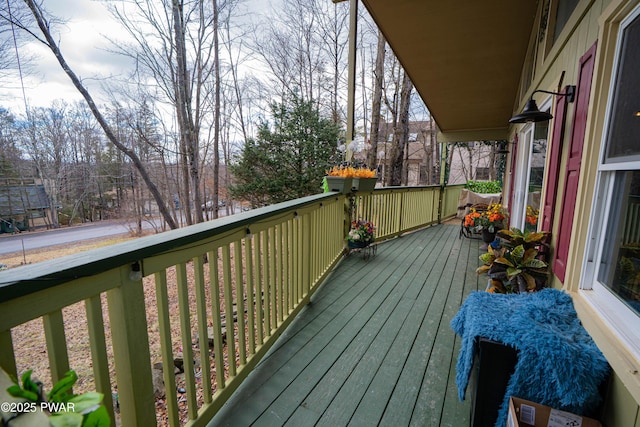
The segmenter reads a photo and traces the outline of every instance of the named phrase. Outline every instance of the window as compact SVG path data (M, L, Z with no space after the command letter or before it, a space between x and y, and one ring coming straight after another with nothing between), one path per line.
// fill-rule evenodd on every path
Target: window
M525 128L519 143L517 165L523 165L516 172L513 205L511 212L510 226L529 231L537 230L544 173L547 151L549 122L537 122ZM550 108L550 98L542 104L541 110L547 112Z
M603 247L597 280L620 298L623 303L640 316L640 170L634 171L617 171L612 173L610 178L612 191L610 205L611 215L603 239Z
M640 10L638 6L635 11L621 23L608 105L602 151L598 174L594 215L591 221L590 244L587 253L584 288L594 289L595 293L594 303L636 353L640 354L640 159L640 106L637 101L640 97L640 76L637 72L640 62Z
M488 167L477 167L475 171L475 179L478 180L484 180L486 181L490 179L490 172Z
M578 4L579 0L560 0L554 2L555 9L555 20L553 40L555 42L558 38L562 30L565 26L569 19L572 13Z

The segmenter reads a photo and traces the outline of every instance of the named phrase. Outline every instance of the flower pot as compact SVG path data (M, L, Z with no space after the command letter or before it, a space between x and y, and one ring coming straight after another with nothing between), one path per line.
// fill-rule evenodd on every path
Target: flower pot
M487 243L488 244L494 241L496 237L496 232L491 233L489 230L485 229L483 229L481 233L482 238L483 242Z
M370 192L374 190L378 178L362 178L358 177L353 179L353 187L355 191L364 192Z
M347 244L350 249L363 248L364 248L370 245L372 243L369 241L352 241L348 240L347 243Z
M324 179L325 187L324 185L325 190L331 191L335 191L343 194L347 194L351 192L353 179L349 178L329 176L325 176Z

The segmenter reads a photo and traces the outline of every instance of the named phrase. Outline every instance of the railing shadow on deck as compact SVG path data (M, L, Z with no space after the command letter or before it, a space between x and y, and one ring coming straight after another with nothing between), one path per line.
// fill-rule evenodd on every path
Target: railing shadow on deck
M49 374L53 384L70 369L70 354L79 350L69 347L63 309L78 303L84 304L85 332L95 389L103 394L114 425L117 416L125 426L176 425L206 425L272 345L345 253L343 238L352 218L363 218L373 221L377 228L377 240L385 240L455 215L461 186L437 187L391 187L347 196L334 193L307 197L119 244L0 273L0 367L12 376L29 368L30 354L16 353L14 343L30 339L19 335L21 325L40 318L49 362ZM161 359L165 394L162 419L157 420L151 363ZM177 386L174 366L176 355L184 359L184 378ZM113 390L117 390L119 412L114 412Z

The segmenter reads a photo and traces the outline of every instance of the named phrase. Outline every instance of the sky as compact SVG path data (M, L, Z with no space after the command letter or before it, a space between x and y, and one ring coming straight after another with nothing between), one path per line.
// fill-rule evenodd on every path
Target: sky
M102 2L94 0L43 0L44 7L51 14L65 21L64 25L58 27L59 32L54 33L54 37L59 36L58 42L65 58L74 72L81 78L94 98L99 101L99 91L102 80L106 78L125 78L132 65L127 58L109 51L110 43L105 37L122 40L124 33L114 21ZM32 52L36 57L32 74L23 77L25 95L29 107L49 106L55 99L63 99L69 103L82 98L49 49L39 42L33 41L18 52ZM21 80L17 78L0 90L0 107L10 108L14 113L26 111ZM244 19L251 20L267 13L273 6L274 0L244 0L242 5L248 12Z

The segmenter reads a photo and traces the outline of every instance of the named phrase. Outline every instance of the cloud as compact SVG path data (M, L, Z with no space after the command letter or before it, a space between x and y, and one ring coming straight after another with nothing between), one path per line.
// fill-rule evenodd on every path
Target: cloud
M80 77L94 97L98 95L101 79L115 77L124 78L131 67L130 59L109 52L110 43L103 36L107 34L114 39L118 39L117 35L122 33L102 3L94 1L80 0L51 0L44 3L46 11L52 18L53 35L72 70ZM35 59L32 65L32 75L24 76L21 84L17 74L0 97L1 104L12 109L24 110L24 101L22 91L23 86L30 106L47 106L55 99L75 100L81 97L51 51L39 41L32 41L20 48L24 56L33 55Z

